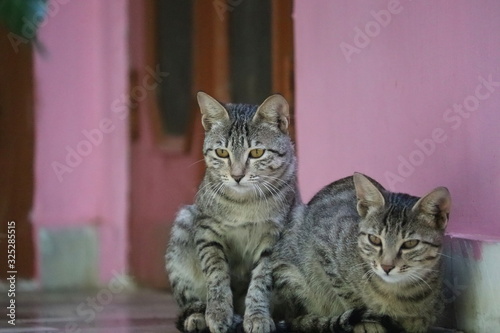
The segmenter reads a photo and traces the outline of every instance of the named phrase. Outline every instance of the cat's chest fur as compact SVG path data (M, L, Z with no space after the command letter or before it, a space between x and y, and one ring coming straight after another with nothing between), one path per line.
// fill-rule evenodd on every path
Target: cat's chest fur
M278 224L270 221L256 223L248 222L237 227L230 228L226 228L225 233L225 241L227 248L227 257L231 270L233 276L243 278L252 268L258 260L263 250L271 245L276 240L281 229Z
M243 280L248 279L249 275L255 264L258 261L263 250L272 247L278 238L283 226L286 213L279 201L270 198L264 202L257 200L248 200L243 203L236 203L221 195L216 205L206 205L207 200L201 197L198 201L202 214L211 217L211 221L212 225L222 237L221 241L224 243L225 253L230 269L231 275L238 280Z
M221 197L217 206L207 206L202 198L198 204L201 208L208 216L212 216L217 219L222 226L230 230L233 228L246 228L255 223L255 228L262 228L259 226L268 223L267 221L274 220L274 221L283 220L283 205L280 205L280 202L271 198L264 202L257 200L249 200L245 202L237 204L223 197Z
M381 312L396 318L399 317L405 317L426 312L431 308L433 303L427 299L419 301L415 299L412 301L407 301L410 299L414 299L413 294L418 294L424 286L417 287L411 286L384 286L383 284L375 282L364 281L364 283L360 283L359 288L364 290L362 297L365 304L370 308L377 309Z

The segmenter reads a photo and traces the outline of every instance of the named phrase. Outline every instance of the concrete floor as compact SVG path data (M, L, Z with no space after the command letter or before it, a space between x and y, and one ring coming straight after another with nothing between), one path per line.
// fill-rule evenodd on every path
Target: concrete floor
M16 295L15 327L7 322L11 319L2 315L0 322L0 332L29 332L100 333L164 333L177 332L174 325L177 312L177 308L171 296L165 293L156 291L122 292L113 293L113 290L103 289L94 291L73 293L62 292L52 293L31 292ZM5 309L3 299L1 308Z
M15 326L9 324L10 318L3 315L0 321L0 333L40 332L87 333L176 333L175 322L178 309L171 295L164 292L144 290L133 292L110 288L106 288L93 291L83 292L37 292L17 293L15 299ZM432 329L431 333L440 333L455 332L451 330ZM7 304L3 298L0 303L2 309L6 309Z

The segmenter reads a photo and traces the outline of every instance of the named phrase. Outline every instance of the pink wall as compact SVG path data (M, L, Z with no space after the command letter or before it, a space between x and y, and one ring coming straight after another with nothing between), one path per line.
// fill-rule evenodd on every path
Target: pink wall
M450 189L454 203L449 231L452 235L478 239L500 239L500 129L500 61L500 2L493 0L474 2L464 0L431 2L417 1L346 1L314 0L295 2L297 131L300 169L299 178L305 201L330 181L361 171L373 177L391 190L423 195L434 187L444 185Z
M33 218L35 227L61 227L93 224L98 226L100 240L100 276L102 281L110 280L114 272L123 273L127 267L128 155L128 141L127 122L119 118L112 106L114 101L127 92L128 84L127 31L127 0L102 1L98 0L72 1L52 0L49 14L40 31L40 39L47 50L45 57L37 53L35 60L36 90L36 183Z

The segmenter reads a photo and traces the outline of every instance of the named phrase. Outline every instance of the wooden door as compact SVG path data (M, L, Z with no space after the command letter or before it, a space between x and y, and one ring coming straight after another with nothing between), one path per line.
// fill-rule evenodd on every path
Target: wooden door
M175 212L183 205L192 203L204 171L201 151L203 136L199 111L196 101L196 92L202 90L224 102L237 102L258 103L271 94L277 92L285 96L293 107L293 75L292 0L262 1L258 8L253 7L254 1L213 1L195 0L190 3L191 8L184 3L179 7L169 9L161 6L175 6L175 1L170 1L168 5L157 2L162 0L147 0L139 2L131 0L130 4L131 18L131 91L141 82L148 68L158 68L164 73L165 79L154 92L131 104L131 175L130 270L138 283L154 287L168 287L164 265L164 254ZM168 112L178 105L185 105L177 112L189 112L182 122L188 124L185 131L171 131L163 125L165 112L162 108L162 89L175 89L176 93L169 98L186 98L182 103L172 103ZM259 43L258 35L245 36L253 26L240 24L244 21L251 22L258 17L250 17L264 13L268 19L266 50L258 55L250 55L239 52L246 42ZM168 28L167 20L169 15L173 21L170 29L188 29L192 32L188 35L183 30L181 40L176 40L176 34L171 34L171 42L162 40L163 36L158 30ZM238 78L249 79L248 74L263 68L249 67L241 71L236 67L268 63L266 71L260 71L254 79L259 81L253 85ZM188 52L162 63L163 55L169 56L169 51L174 52ZM159 10L179 10L178 14L160 15ZM191 37L190 45L185 46L186 35ZM268 88L264 89L253 89L257 84ZM190 10L191 17L186 20L186 10ZM185 77L188 66L191 78ZM191 63L181 65L182 59ZM185 27L186 21L190 21L191 26ZM243 39L235 42L234 37ZM255 56L261 60L251 59Z

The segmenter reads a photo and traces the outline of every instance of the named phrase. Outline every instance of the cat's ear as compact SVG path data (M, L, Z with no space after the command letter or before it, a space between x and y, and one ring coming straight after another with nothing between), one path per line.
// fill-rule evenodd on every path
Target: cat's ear
M367 177L360 173L354 173L353 177L355 188L356 195L357 199L357 209L358 213L361 217L365 217L369 212L377 210L385 206L385 201L384 196L381 192Z
M422 214L424 214L429 218L431 223L437 228L443 230L445 229L448 222L451 205L451 197L450 193L446 187L438 187L426 195L419 199L415 205L413 206L412 211Z
M289 117L289 105L285 98L279 94L275 94L267 98L258 108L253 118L253 122L263 121L271 123L276 125L282 132L286 134L288 133Z
M209 95L201 91L197 93L197 98L198 102L202 115L202 124L206 132L210 130L214 124L219 123L225 122L229 120L229 115L227 111L222 104Z

